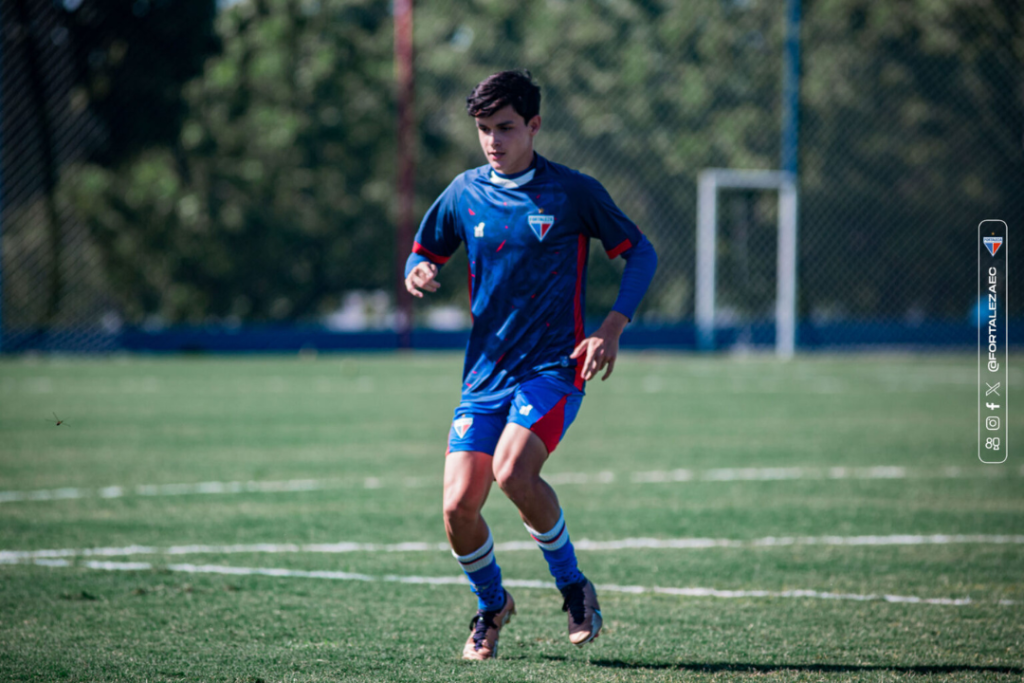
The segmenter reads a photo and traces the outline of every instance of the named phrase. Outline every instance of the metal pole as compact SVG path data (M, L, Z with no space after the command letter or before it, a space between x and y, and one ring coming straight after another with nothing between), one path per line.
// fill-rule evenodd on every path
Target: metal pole
M699 177L698 194L696 286L695 299L695 313L698 349L704 351L714 350L715 266L715 254L717 207L717 179L714 170L702 172Z
M783 182L779 189L777 270L776 329L776 355L783 359L789 359L794 355L796 340L796 290L797 236L797 193L794 179Z
M413 0L394 0L394 19L395 31L394 52L396 77L397 127L397 204L398 208L395 255L396 279L395 288L397 313L396 326L399 348L407 349L412 347L411 333L413 318L412 297L404 287L404 267L414 236L415 154L416 142L414 112L414 56L413 33Z
M798 215L797 200L798 172L800 56L801 0L787 0L783 73L781 152L781 170L791 177L780 186L779 209L779 235L777 277L776 344L777 354L783 358L791 358L796 346L796 283L798 253L797 240L797 225Z
M799 104L801 4L800 0L787 0L786 9L785 45L784 49L782 102L781 170L796 175L798 171L798 126Z

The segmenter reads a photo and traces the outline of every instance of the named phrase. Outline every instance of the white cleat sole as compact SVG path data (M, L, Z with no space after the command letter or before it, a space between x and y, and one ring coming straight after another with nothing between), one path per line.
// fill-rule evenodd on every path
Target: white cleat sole
M603 621L601 613L599 610L595 610L592 625L591 635L585 640L574 644L578 647L581 647L595 640L599 636Z

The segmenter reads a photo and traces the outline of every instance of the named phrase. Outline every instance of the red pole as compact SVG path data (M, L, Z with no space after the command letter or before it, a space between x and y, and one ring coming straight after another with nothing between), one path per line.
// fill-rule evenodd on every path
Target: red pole
M398 209L395 258L396 264L396 300L397 314L396 327L399 348L408 349L412 347L411 333L413 316L412 297L404 287L404 267L414 236L415 150L416 141L413 104L414 98L413 0L394 0L396 92L397 110L397 200Z

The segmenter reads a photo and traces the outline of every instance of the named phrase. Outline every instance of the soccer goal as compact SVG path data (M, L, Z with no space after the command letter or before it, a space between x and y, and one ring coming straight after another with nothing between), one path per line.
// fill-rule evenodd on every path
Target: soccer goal
M775 306L776 339L775 346L777 357L786 358L793 356L796 340L796 273L797 195L795 177L788 172L721 169L705 169L699 175L697 217L695 311L698 348L702 350L715 349L716 305L716 250L719 189L774 190L778 191L778 237L776 275L777 286Z

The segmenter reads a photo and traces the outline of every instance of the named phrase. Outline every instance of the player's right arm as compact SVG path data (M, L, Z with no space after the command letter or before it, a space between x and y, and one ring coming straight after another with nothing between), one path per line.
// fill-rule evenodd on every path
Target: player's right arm
M409 270L407 265L407 275L405 281L405 285L408 291L414 296L419 298L423 298L423 290L429 292L435 292L440 288L440 284L435 279L439 269L436 265L429 261L421 261Z
M405 271L405 287L414 297L423 298L423 292L436 292L441 286L435 279L440 267L446 263L462 241L460 226L456 216L457 194L462 181L461 175L439 196L424 217L416 236L411 253L407 261Z

